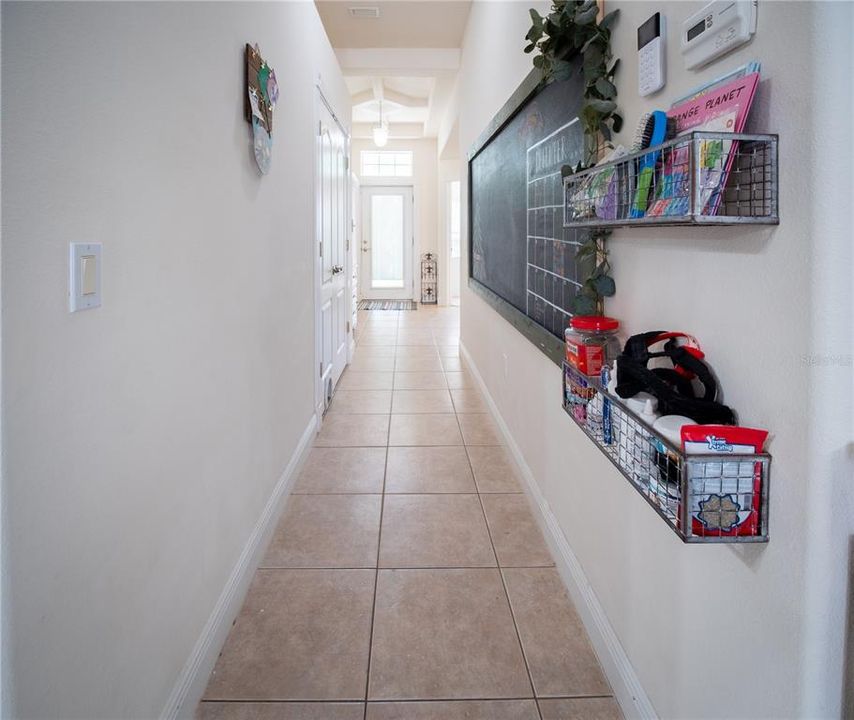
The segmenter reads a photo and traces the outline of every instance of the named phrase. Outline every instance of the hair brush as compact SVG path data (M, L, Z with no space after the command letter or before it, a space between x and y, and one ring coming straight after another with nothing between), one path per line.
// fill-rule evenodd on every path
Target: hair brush
M633 148L635 152L659 145L664 142L675 134L675 119L667 117L666 113L662 111L654 111L643 116L636 130L634 139ZM636 189L630 211L630 218L639 218L644 217L649 203L649 194L660 152L654 151L643 155L637 162Z

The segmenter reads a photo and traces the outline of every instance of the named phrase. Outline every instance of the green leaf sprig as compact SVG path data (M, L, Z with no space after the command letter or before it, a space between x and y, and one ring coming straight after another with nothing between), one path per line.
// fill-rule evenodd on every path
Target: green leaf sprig
M607 14L597 23L599 9L596 0L553 0L551 12L544 17L535 9L530 10L532 25L525 37L528 43L524 49L524 53L535 53L532 64L543 72L543 82L569 79L576 65L573 61L581 56L581 71L584 79L584 100L579 114L585 138L585 159L575 168L564 167L565 175L595 165L602 147L623 126L623 118L617 111L614 77L621 61L613 59L611 48L611 29L619 13L618 9ZM581 315L604 314L604 298L613 296L616 291L605 242L611 231L597 228L592 230L576 252L576 259L593 267L573 301L572 312Z
M579 113L585 135L586 167L594 164L601 145L601 138L609 138L611 132L618 133L623 126L623 118L617 111L616 97L617 91L613 80L619 65L619 59L614 60L611 49L611 29L619 13L619 9L610 12L597 22L598 6L596 0L554 0L551 12L543 18L536 9L529 9L532 25L525 37L528 43L524 49L524 53L535 53L532 64L542 71L545 82L569 79L575 66L572 61L581 56L581 72L584 78L584 102Z

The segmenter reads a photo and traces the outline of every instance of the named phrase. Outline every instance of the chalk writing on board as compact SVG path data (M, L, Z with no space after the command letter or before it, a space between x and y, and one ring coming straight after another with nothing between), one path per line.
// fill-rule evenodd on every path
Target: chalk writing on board
M574 260L576 248L575 237L569 237L563 226L563 191L561 168L582 144L582 128L577 118L573 119L527 149L527 235L526 314L557 335L569 324L572 299L581 287Z
M482 288L491 291L493 297L526 315L552 335L561 339L570 315L569 310L585 273L575 258L576 250L586 237L586 230L563 228L562 184L560 170L563 165L577 165L583 157L584 137L578 115L583 98L583 76L580 72L565 80L542 85L526 93L518 91L494 120L496 131L484 138L472 153L469 162L470 199L470 276L476 290Z

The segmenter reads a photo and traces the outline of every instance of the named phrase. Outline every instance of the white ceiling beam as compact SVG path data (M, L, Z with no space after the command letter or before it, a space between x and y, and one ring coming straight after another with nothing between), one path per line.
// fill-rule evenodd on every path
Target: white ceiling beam
M392 102L400 106L412 108L426 108L429 104L429 98L424 98L411 96L385 87L384 92L384 100Z
M414 97L383 87L382 93L384 102L392 103L401 107L416 108L427 108L430 101L426 98ZM351 96L351 102L354 107L371 103L377 99L375 91L371 89L358 92Z
M371 81L372 85L372 91L374 99L381 102L384 98L384 88L382 79L377 77L373 77Z
M351 102L353 107L373 102L375 98L373 88L355 93L351 96Z
M422 123L394 123L389 125L389 137L392 139L420 139L424 137L424 128ZM372 139L372 123L353 123L351 129L351 137L358 139Z
M458 71L460 63L460 50L455 48L338 48L335 52L344 76L398 76L427 77L443 75L452 75Z

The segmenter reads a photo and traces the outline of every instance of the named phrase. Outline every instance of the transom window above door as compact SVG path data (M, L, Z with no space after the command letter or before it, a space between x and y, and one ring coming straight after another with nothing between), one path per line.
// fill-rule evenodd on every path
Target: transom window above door
M413 169L413 151L361 151L361 176L366 177L411 177Z

